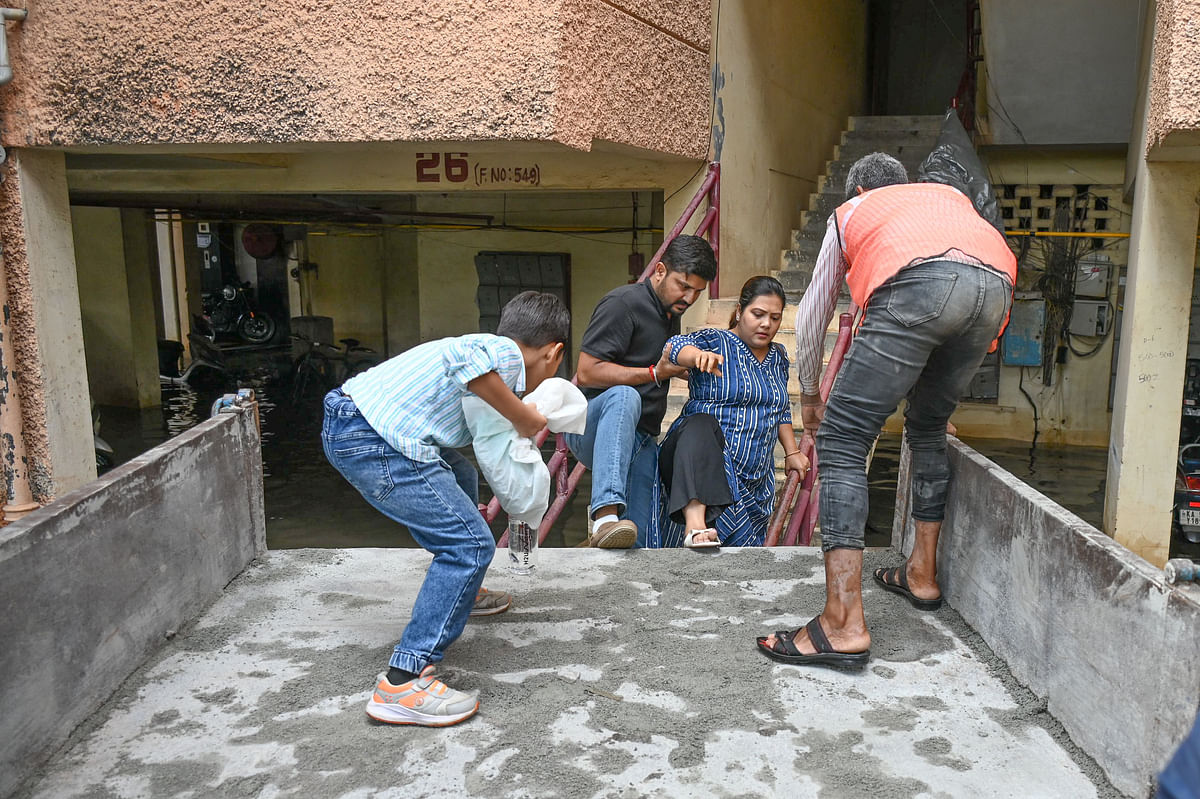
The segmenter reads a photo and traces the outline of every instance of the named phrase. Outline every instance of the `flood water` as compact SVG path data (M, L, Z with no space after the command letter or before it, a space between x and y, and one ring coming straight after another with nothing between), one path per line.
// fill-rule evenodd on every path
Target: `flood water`
M118 465L209 418L212 405L221 396L241 388L254 388L260 406L267 543L270 549L317 547L417 547L406 529L383 516L369 504L326 461L321 444L322 392L315 388L293 402L293 386L288 378L275 378L269 371L248 374L232 383L194 381L196 386L162 385L163 407L141 410L100 405L100 435L114 448ZM568 507L547 540L545 546L573 546L584 540L589 477L585 475L576 496L584 498ZM497 535L504 531L505 519L503 512L492 526ZM480 484L481 503L492 497L485 482ZM552 440L544 451L547 460L552 451Z
M266 372L245 374L235 383L207 382L192 386L163 386L163 407L141 411L101 405L101 435L114 448L119 464L208 418L213 401L241 386L255 389L260 403L268 548L275 549L310 547L416 547L406 529L386 518L368 504L325 460L320 441L322 398L316 388L293 403L291 382ZM1031 455L1028 442L989 439L963 440L1035 489L1042 492L1098 528L1102 521L1107 454L1104 448L1038 446ZM866 540L867 546L887 546L890 542L900 443L899 435L883 435L877 445L869 476L871 509ZM586 503L591 488L586 474L574 499L546 541L546 546L574 546L585 538ZM1200 548L1173 540L1183 556L1200 557ZM481 502L490 498L486 483L480 482ZM505 518L502 513L492 528L499 535Z

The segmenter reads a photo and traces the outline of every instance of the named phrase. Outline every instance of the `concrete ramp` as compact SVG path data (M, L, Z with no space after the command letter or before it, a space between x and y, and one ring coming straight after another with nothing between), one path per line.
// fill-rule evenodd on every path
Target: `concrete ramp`
M309 550L269 552L242 574L207 612L157 652L21 794L34 797L333 796L789 796L1090 797L1116 794L1035 698L1021 687L952 609L923 614L867 581L865 600L874 638L872 663L861 674L781 666L755 652L754 636L803 623L822 606L823 572L818 550L724 550L720 552L547 550L533 579L506 574L500 549L487 586L515 592L517 605L504 615L472 621L441 669L454 687L479 690L483 706L475 719L445 730L382 726L368 719L363 707L408 614L430 556L418 550ZM890 552L867 552L868 567L897 562Z

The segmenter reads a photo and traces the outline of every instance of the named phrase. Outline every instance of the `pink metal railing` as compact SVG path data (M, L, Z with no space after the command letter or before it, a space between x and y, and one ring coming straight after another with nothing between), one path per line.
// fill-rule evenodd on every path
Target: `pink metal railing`
M681 234L703 202L707 199L707 208L694 234L708 237L718 264L718 275L709 285L709 298L717 299L719 274L720 164L715 162L709 164L705 179L638 279L638 283L644 280L653 272L654 267L661 259L668 245ZM563 434L557 434L555 452L547 465L555 486L555 495L538 529L538 542L542 543L572 497L586 468L583 463L576 463L572 469L569 465L569 453ZM485 506L481 506L481 511L489 524L497 518L501 509L498 499L494 498ZM535 438L535 445L540 448L551 433L544 428ZM503 547L508 545L508 531L504 532L498 545Z

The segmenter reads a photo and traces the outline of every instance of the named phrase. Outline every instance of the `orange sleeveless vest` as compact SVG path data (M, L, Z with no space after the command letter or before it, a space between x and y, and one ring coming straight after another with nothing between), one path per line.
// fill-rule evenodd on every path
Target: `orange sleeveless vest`
M836 221L844 254L850 266L847 281L854 303L865 309L874 290L912 262L936 257L955 249L972 256L1007 276L1010 284L1015 283L1017 263L1002 234L980 216L967 196L952 187L935 183L911 183L884 187L860 194L835 209Z

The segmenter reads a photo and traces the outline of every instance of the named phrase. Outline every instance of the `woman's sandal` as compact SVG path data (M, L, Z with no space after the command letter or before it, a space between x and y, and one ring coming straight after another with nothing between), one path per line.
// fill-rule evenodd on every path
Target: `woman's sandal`
M710 532L716 535L717 531L713 528L706 528L704 529L694 529L689 531L686 535L683 541L683 546L687 548L697 549L702 548L711 548L720 547L721 543L719 537L711 541L698 541L694 539L697 535Z
M757 644L760 651L767 656L780 662L792 665L819 665L845 669L863 669L870 658L870 649L861 652L847 653L835 651L823 631L818 616L809 621L805 628L817 652L810 654L801 654L794 644L794 637L799 633L799 629L790 631L783 630L774 632L775 642L772 646L765 645L766 636L757 637Z
M902 565L898 567L876 569L873 574L875 582L888 591L904 597L918 610L936 610L942 606L944 598L925 599L917 597L913 594L908 584L906 574L906 566Z

